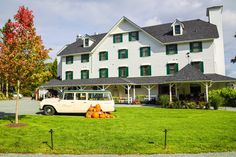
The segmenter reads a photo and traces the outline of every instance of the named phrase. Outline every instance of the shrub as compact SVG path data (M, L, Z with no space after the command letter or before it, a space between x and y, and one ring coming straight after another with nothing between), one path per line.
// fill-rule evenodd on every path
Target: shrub
M0 93L0 100L5 100L6 99L5 95L1 92Z
M158 101L161 106L164 107L168 107L169 105L169 95L162 95L160 96Z
M113 95L113 99L115 104L119 103L119 97L114 97Z
M188 102L186 102L186 107L190 109L195 109L197 105L196 102L192 101Z
M221 107L224 102L224 98L222 97L221 96L220 90L212 90L214 91L210 91L209 94L209 102L210 106L213 106L216 111L219 107L220 105Z
M197 103L197 108L202 109L206 108L207 110L207 104L208 106L207 102L203 101L201 101Z
M220 90L219 89L220 94L224 99L224 106L229 106L236 107L236 90L231 88L224 88Z
M182 109L183 108L183 104L182 101L177 101L173 102L173 108L178 109Z
M139 102L144 103L145 101L145 95L137 95L136 98Z

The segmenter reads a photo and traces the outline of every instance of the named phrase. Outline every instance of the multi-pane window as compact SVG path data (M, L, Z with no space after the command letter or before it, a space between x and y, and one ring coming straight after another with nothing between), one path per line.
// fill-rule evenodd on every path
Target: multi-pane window
M66 80L73 80L73 71L66 71Z
M176 63L169 63L171 64L167 64L167 75L172 74L176 74L178 71L178 64Z
M128 50L126 49L121 49L119 50L118 51L118 59L123 59L128 58Z
M144 65L140 67L140 72L141 76L151 76L151 65Z
M178 52L177 48L177 44L169 44L171 45L166 45L166 53L167 55L172 54L177 54L177 50Z
M108 60L108 52L106 51L101 51L103 52L99 52L99 61Z
M175 34L177 35L181 34L180 25L175 25Z
M191 65L198 69L203 73L204 71L204 65L202 61L199 61L195 62L191 62Z
M190 45L190 52L202 52L202 42L191 42Z
M85 47L88 47L89 45L89 39L87 37L85 40Z
M128 71L128 67L119 67L119 77L128 77L129 73Z
M66 64L73 64L73 56L66 56Z
M81 70L81 79L89 79L89 70Z
M123 35L121 34L114 34L113 37L113 43L119 43L123 42Z
M129 41L134 41L139 40L139 32L137 31L133 32L129 32Z
M101 68L103 69L99 69L99 77L102 78L108 78L108 69L106 68Z
M89 62L89 54L82 54L81 57L81 63Z
M146 57L151 55L150 48L151 47L141 47L140 50L140 57Z

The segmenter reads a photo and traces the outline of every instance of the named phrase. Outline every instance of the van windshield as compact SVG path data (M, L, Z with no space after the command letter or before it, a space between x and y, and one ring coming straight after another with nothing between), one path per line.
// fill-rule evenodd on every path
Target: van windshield
M105 100L103 101L107 100L105 101L110 100L111 100L111 94L109 93L88 93L88 100L99 100L100 101Z

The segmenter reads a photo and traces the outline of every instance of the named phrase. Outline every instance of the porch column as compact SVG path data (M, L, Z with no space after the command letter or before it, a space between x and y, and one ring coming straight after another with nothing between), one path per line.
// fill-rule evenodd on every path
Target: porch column
M179 99L178 96L178 92L177 94L178 91L177 84L175 84L175 95L177 99Z
M171 87L172 89L172 84L170 82L169 87L169 97L171 103L172 101L172 94Z
M206 94L206 102L208 102L208 83L205 84Z
M133 98L135 101L136 97L135 84L134 86L133 84Z
M130 90L131 86L129 85L127 85L127 90L128 100L128 104L130 104Z
M157 100L159 96L159 85L157 83Z
M105 86L103 84L102 86L102 90L104 91L105 90Z
M151 89L149 85L148 88L148 99L150 102L151 98L150 93Z

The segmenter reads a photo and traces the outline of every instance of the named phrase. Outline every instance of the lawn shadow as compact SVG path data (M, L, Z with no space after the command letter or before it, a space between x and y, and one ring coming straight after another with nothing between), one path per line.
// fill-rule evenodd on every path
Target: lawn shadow
M14 123L15 117L15 113L10 113L0 112L0 120L8 120L12 123ZM25 117L25 115L19 115L19 120Z
M81 116L79 117L83 116L84 118L85 114L86 113L58 113L55 115L62 116Z
M42 143L47 145L49 148L53 150L53 147L50 145L49 145L47 141L43 141Z

